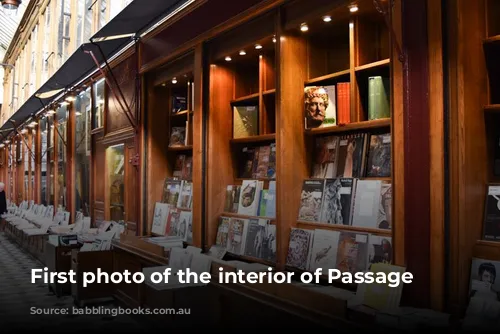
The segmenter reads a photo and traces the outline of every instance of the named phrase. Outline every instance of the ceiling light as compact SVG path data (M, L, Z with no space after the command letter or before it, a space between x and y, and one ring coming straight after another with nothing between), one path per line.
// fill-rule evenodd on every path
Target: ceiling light
M357 5L353 5L349 7L350 12L354 12L353 13L358 11L358 7Z
M331 22L332 18L331 20L331 16L324 16L323 19L324 22Z
M56 113L55 110L52 109L47 112L48 115L52 115Z
M273 37L272 39L273 43L276 43L277 39L276 41L276 37Z
M241 56L246 55L246 52L243 50L241 50L239 53L239 55L243 55Z
M6 146L4 144L0 144L0 148L4 148Z
M28 132L28 130L26 129L22 129L21 132L21 134L24 134Z
M10 142L10 140L5 140L4 142L5 144L9 144Z
M225 59L227 61L231 61L232 60L230 56L226 56Z
M77 112L76 110L75 115L78 116L82 115L82 113L78 111Z
M14 10L18 9L19 5L21 4L21 0L1 0L3 8L10 10Z
M66 101L62 101L60 104L61 108L63 106L67 106L69 103Z
M177 82L177 81L176 77L174 77L171 82L173 83L171 84L176 84Z
M65 101L70 102L72 102L76 100L76 97L72 95L68 95L65 99Z
M300 27L300 29L303 33L304 32L308 31L308 27L306 23L302 23Z
M255 49L262 49L262 45L258 44L256 44L255 47Z

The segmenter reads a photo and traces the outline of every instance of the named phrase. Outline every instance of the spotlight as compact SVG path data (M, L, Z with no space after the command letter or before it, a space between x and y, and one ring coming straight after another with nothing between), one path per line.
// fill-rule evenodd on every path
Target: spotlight
M255 47L255 49L262 49L262 45L258 44L256 44Z
M176 84L177 82L177 81L176 77L174 77L171 82L173 83L171 84Z
M3 8L4 8L8 10L17 10L20 5L22 1L20 0L3 0L1 1Z
M332 18L331 20L331 16L324 16L323 19L324 22L331 22Z
M355 12L359 11L357 10L359 9L357 5L353 5L349 7L350 12L354 13Z
M225 59L227 61L231 61L232 60L230 56L226 56Z
M277 39L276 41L276 37L273 37L272 39L273 43L276 43Z
M242 51L239 51L239 55L244 56L242 55L246 55L246 52L244 50L240 50Z
M306 23L302 23L300 27L300 30L303 32L305 32L309 30L308 25Z

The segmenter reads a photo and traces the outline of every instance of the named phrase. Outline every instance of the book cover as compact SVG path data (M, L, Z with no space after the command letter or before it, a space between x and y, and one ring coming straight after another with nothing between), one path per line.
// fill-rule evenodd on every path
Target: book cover
M487 195L486 199L484 220L483 233L483 239L491 241L500 241L500 185L496 185L490 184L487 188Z
M329 86L308 86L304 88L305 112L305 128L308 129L333 126L337 126L337 117L336 102L335 85L331 85Z
M309 268L310 271L314 271L317 269L321 268L323 273L327 274L329 269L336 269L337 248L339 244L340 232L336 231L324 230L320 229L316 229L314 233L314 238L312 246L311 256Z
M356 179L350 178L337 178L335 179L329 179L325 180L321 213L321 222L329 224L346 225L350 225L352 216L353 206L352 207L353 197L355 191Z
M309 268L309 263L311 248L313 242L314 232L313 230L307 230L295 228L292 228L290 234L290 238L288 251L287 256L286 265L292 267L304 270L308 270L306 269Z
M342 231L340 234L338 247L337 251L336 268L343 272L349 272L353 274L359 272L366 270L368 250L368 234L364 233L346 232Z
M258 135L258 106L233 106L233 138L240 138Z
M371 177L391 177L391 133L386 134L376 135L371 135L370 139L370 143L368 155L366 176Z
M321 208L323 197L323 193L325 180L304 180L301 195L301 199L298 217L298 220L317 222L321 221L320 220Z
M260 183L256 180L244 180L241 187L240 194L238 209L238 213L242 215L253 216L257 216L258 212L260 195L261 190L260 187Z
M313 169L311 177L314 178L334 178L336 174L337 169L337 165L339 157L339 137L333 136L327 137L321 137L316 139L315 152L313 163Z

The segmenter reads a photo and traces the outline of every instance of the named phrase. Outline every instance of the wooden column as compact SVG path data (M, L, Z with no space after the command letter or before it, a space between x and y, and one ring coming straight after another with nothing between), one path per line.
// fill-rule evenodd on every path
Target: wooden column
M75 157L76 153L75 144L76 118L75 109L75 102L68 104L67 118L66 129L66 166L65 165L66 173L66 190L67 206L66 211L70 212L70 222L71 224L75 223L76 210L75 209L76 204L75 201Z
M416 307L429 307L430 303L430 182L430 130L428 97L429 91L428 72L428 52L426 23L427 19L426 1L414 0L407 0L402 2L402 18L403 48L406 53L406 68L404 74L404 121L405 125L404 136L405 144L404 148L405 188L405 254L407 271L412 273L414 278L413 283L404 287L405 299ZM418 26L415 22L419 22Z

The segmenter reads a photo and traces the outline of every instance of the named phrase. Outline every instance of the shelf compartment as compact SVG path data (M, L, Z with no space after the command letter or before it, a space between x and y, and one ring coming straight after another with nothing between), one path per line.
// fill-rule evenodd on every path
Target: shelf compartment
M384 119L380 119L376 120L351 123L346 125L340 126L335 126L305 130L306 134L310 135L314 135L336 133L340 133L344 132L353 131L390 127L391 123L391 118L386 118Z
M297 223L299 227L304 226L314 227L320 229L328 229L342 231L362 232L371 234L387 236L392 236L392 230L387 230L372 228L365 228L346 225L329 224L325 223L316 222L302 221L298 220Z
M489 104L491 105L487 105L484 107L484 111L487 112L496 113L500 112L500 104Z
M260 135L248 137L240 138L235 138L231 139L231 143L234 144L258 143L265 142L270 142L275 141L275 137L276 138L275 134L263 134L265 135Z

